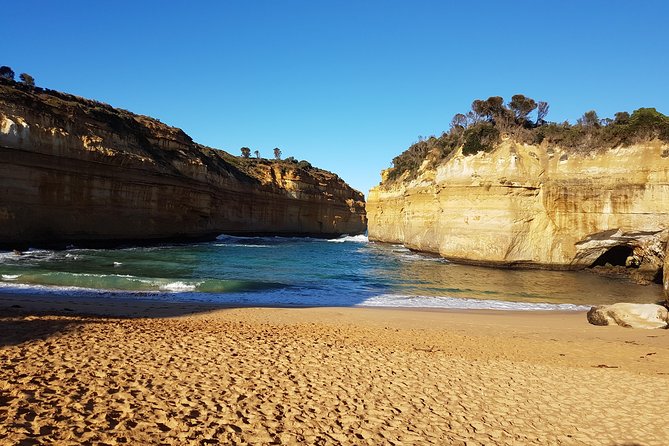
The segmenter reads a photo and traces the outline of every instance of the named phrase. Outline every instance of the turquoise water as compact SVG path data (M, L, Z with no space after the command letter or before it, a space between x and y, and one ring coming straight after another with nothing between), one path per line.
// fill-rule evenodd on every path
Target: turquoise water
M215 242L106 250L86 249L70 249L62 251L33 250L18 254L7 252L0 253L0 292L25 293L65 293L76 296L104 295L112 298L120 296L177 301L202 301L244 306L389 306L393 307L581 310L591 305L616 302L652 302L662 299L660 286L639 286L620 280L604 278L587 272L566 272L527 270L504 270L453 264L437 257L412 252L401 246L368 242L365 236L348 237L332 240L271 237L252 238L221 236Z

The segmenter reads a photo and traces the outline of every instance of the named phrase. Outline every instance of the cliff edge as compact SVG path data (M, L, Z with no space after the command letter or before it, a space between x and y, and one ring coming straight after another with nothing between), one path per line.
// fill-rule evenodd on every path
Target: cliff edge
M335 174L285 161L246 159L197 144L181 130L152 119L79 97L0 79L0 246L11 247L63 244L111 244L130 241L141 242L175 239L210 239L221 233L328 236L363 233L366 229L364 195L350 187Z
M660 281L669 226L669 143L656 139L616 148L585 151L567 150L551 144L526 144L504 135L492 150L465 155L461 146L434 166L426 159L414 174L389 180L387 171L382 183L370 191L367 206L370 240L403 244L412 249L437 253L446 258L467 262L503 266L526 266L574 269L602 265L631 269L639 281Z

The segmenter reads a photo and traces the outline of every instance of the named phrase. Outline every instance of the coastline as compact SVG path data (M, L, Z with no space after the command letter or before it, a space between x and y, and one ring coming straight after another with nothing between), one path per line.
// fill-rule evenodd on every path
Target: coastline
M34 438L71 445L87 441L181 444L234 443L336 443L561 444L667 444L669 435L664 427L664 391L669 382L669 330L637 330L589 325L583 312L552 312L334 307L288 308L226 308L204 304L70 298L40 299L0 294L0 357L5 365L0 376L2 432L12 443Z

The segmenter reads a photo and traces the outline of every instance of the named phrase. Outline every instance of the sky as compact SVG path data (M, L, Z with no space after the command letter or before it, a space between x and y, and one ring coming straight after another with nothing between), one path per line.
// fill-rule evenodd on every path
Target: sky
M33 75L37 85L95 99L180 127L197 142L237 154L243 145L271 158L273 147L280 147L284 157L293 156L332 171L364 193L379 182L381 170L390 167L393 159L421 136L438 135L448 129L453 114L468 111L473 99L501 96L507 99L518 93L550 103L549 121L573 121L592 108L602 117L612 117L614 112L652 106L669 115L669 2L663 0L549 1L341 0L158 1L154 0L76 1L24 0L13 3L11 16L3 13L0 22L5 38L0 64Z

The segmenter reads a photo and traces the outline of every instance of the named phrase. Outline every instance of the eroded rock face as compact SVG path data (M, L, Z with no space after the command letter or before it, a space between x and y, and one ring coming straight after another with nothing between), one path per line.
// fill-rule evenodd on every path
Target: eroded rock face
M62 93L33 89L10 82L0 82L0 245L6 246L105 241L140 241L181 238L208 238L220 233L245 234L279 234L329 236L363 233L366 229L364 197L334 174L317 169L304 170L291 163L241 159L197 144L181 130L167 126L156 120Z
M476 263L511 266L528 265L556 268L578 269L602 263L634 269L642 281L653 280L662 266L669 225L669 147L658 140L594 153L576 153L553 148L520 144L506 139L493 152L467 156L458 151L435 168L424 165L417 179L383 183L370 191L367 206L370 240L401 243L413 249L438 253L447 258Z
M630 328L642 328L646 329L665 328L669 323L669 312L666 307L660 305L652 304L615 303L615 304L592 307L587 314L587 318L590 323L594 325L617 325Z

